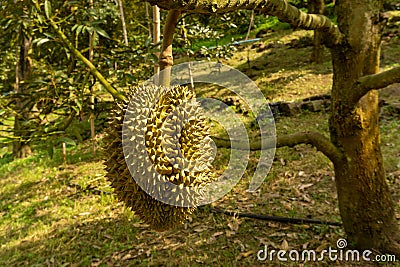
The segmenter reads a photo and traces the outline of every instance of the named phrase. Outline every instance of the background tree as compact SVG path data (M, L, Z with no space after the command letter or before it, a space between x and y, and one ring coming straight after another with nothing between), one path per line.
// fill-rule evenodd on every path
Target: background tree
M322 44L322 37L323 33L319 32L321 31L317 29L314 30L313 44L313 48L310 61L315 63L320 64L323 62L323 54L324 48ZM308 0L308 13L313 14L323 14L325 5L324 0Z
M10 95L12 93L14 112L13 140L13 156L23 158L31 153L29 138L29 127L25 127L30 123L30 111L33 106L29 99L30 91L29 82L32 72L32 60L30 57L32 46L32 13L27 1L23 1L17 8L11 9L10 3L3 3L2 16L1 24L3 29L3 36L8 39L8 46L6 42L2 42L5 48L4 50L11 54L14 49L14 64L7 63L16 67L14 69L8 68L6 72L9 77L13 77L13 85L11 88L10 83L6 83L4 90Z
M360 0L342 1L337 2L338 28L328 18L321 15L306 14L284 1L279 0L269 1L184 1L164 0L149 2L162 8L180 10L172 12L211 13L224 13L240 9L260 10L266 14L277 16L281 21L287 22L298 28L309 29L318 29L322 30L325 45L331 49L334 71L332 93L332 104L330 120L330 140L316 133L301 133L282 140L278 136L278 145L294 145L302 143L311 143L333 162L341 216L346 233L351 244L360 249L374 249L383 252L400 255L400 245L399 228L394 215L394 203L389 192L382 161L378 123L378 89L383 88L392 83L400 82L400 67L378 74L381 36L386 20L381 14L383 1Z

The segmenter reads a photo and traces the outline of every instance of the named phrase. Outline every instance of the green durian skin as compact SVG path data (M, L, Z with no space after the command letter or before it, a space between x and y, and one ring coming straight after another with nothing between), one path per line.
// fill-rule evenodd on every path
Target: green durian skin
M119 102L116 109L113 112L113 116L106 131L104 151L106 177L110 183L119 201L121 201L134 212L145 223L149 224L152 229L159 231L170 229L182 224L185 220L195 209L195 207L180 207L167 204L157 200L142 190L132 177L127 165L126 164L121 140L124 115L128 105L128 102L123 103ZM161 141L162 137L159 132L160 125L167 116L171 112L184 101L190 100L195 98L195 93L186 87L176 86L163 95L150 112L150 117L147 122L146 143L147 154L156 151L160 151ZM181 171L174 168L163 153L155 152L158 153L154 158L153 165L158 172L165 176L166 180L178 185L182 183L186 186L198 187L209 183L213 180L210 170L202 172L194 172ZM201 145L200 141L208 135L208 129L204 119L200 117L196 117L183 127L179 140L182 153L187 159L197 159L201 153ZM136 102L135 95L130 96ZM142 86L135 90L143 90Z

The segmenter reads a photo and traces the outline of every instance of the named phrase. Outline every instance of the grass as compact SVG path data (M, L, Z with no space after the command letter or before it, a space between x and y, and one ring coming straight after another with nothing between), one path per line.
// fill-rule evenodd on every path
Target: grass
M40 149L30 158L11 161L8 154L4 154L0 161L0 266L300 266L368 266L367 263L328 261L299 263L259 262L256 253L266 245L271 249L313 249L320 251L330 246L335 247L337 239L346 237L342 227L319 225L295 225L233 217L209 212L207 208L198 210L182 225L173 230L158 233L152 230L121 204L117 202L105 177L102 158L92 154L89 141L68 149L67 165L62 163L61 151L57 148L52 160ZM245 212L292 217L303 217L340 222L332 164L311 146L303 145L295 148L284 148L278 149L270 172L259 190L254 193L246 192L250 178L258 162L257 158L258 152L252 152L249 163L243 178L233 190L213 205L220 208ZM227 63L241 70L253 78L270 101L293 100L327 92L331 84L331 67L327 53L323 65L308 64L310 48L290 49L285 45L292 40L307 35L305 31L272 32L267 41L278 45L261 53L247 46L240 51ZM400 159L399 118L385 111L381 123L382 151L390 189L397 206L396 214L400 219L400 176L399 169ZM292 117L280 117L276 124L278 136L306 130L328 132L328 113L302 113ZM383 50L389 62L394 62L400 47L398 39L384 42ZM222 98L227 94L218 88L208 88L200 93L204 96ZM221 149L218 153L217 167L222 168L228 159L228 150ZM100 190L100 195L84 189L90 186ZM247 62L250 56L250 68ZM395 266L389 264L379 266Z
M46 156L39 154L23 160L18 160L1 165L0 204L0 229L1 243L0 262L2 266L24 265L29 266L104 266L108 265L135 266L198 266L202 265L229 266L257 266L256 253L265 244L271 247L278 248L288 245L290 249L319 248L335 244L337 238L345 236L341 228L328 226L290 225L245 219L210 213L200 210L193 214L186 223L175 230L158 233L151 230L120 204L110 194L95 195L89 192L83 192L70 184L78 184L84 187L92 185L109 193L110 189L104 178L101 158L92 157L88 143L69 150L68 165L61 165L60 151L56 151L55 159L51 161ZM286 216L306 217L310 215L314 218L336 221L340 221L337 207L332 169L327 159L308 146L301 146L294 149L279 149L271 172L259 192L250 194L244 192L247 186L246 178L251 174L251 170L246 174L242 182L230 193L214 205L228 209ZM298 129L326 129L326 123L316 125L316 121L326 121L326 114L304 114L296 117L282 119L278 126L278 133L285 133L296 125ZM383 137L393 134L395 120L388 120L382 125ZM398 190L398 176L392 186L393 191ZM390 158L390 152L384 147L385 159ZM331 263L322 263L318 266L327 266Z

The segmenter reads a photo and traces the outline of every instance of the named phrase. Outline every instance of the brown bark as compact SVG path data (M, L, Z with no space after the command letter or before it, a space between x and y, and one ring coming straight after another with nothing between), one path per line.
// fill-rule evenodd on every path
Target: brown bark
M370 91L360 101L356 101L360 93L357 85L360 77L376 73L379 68L379 61L381 26L375 15L379 12L379 1L364 0L361 4L354 1L340 1L337 6L339 15L338 20L340 29L346 36L346 45L336 47L332 52L334 71L334 77L332 93L332 112L330 120L331 141L342 151L346 159L339 164L334 164L340 212L349 242L360 249L375 249L382 252L400 255L398 228L394 212L394 203L389 192L385 178L385 174L380 147L380 137L378 121L378 91Z
M295 134L280 136L276 137L276 143L274 139L268 140L264 144L264 146L261 145L261 141L259 136L250 138L250 150L253 151L264 149L270 149L274 147L278 148L283 147L293 147L297 145L304 144L310 144L325 155L333 162L338 164L343 161L343 156L339 150L330 142L328 138L319 133L315 132L301 132ZM231 142L236 149L247 149L247 145L243 144L243 146L241 145L241 141L225 139L213 136L212 138L218 148L231 148Z
M159 65L161 71L159 83L165 86L170 86L170 69L173 64L173 58L172 49L173 37L178 20L181 12L177 10L169 10L166 21L164 25L163 33L162 46L161 52L159 58Z
M27 82L30 78L32 69L32 65L31 60L29 57L29 50L31 49L32 41L32 37L27 36L25 32L21 29L21 42L19 54L19 57L16 68L16 74L15 91L17 95L20 94L16 101L16 112L14 124L14 134L15 140L13 143L13 157L20 158L24 158L31 154L31 150L29 140L29 129L24 127L24 123L28 121L30 116L30 108L28 104L29 100L25 95L29 95L29 90L27 86Z
M318 64L322 64L323 62L323 56L324 48L322 44L323 42L323 33L319 29L315 29L314 32L313 44L313 48L310 61ZM309 0L308 3L308 12L311 14L323 14L324 10L324 0Z
M361 77L358 81L358 91L357 89L358 94L355 99L359 99L371 90L376 89L381 89L386 87L394 83L400 83L400 67L398 67L380 73L368 75Z
M153 44L157 45L160 41L160 11L159 7L155 6L152 7L153 21ZM154 67L154 74L155 74L159 73L160 69L160 67L158 63L156 63ZM157 51L156 56L159 57L159 53Z

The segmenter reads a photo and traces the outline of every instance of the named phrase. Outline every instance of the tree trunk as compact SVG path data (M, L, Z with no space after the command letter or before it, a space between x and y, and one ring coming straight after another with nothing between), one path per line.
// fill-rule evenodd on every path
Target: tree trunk
M125 45L128 46L129 46L128 36L127 31L125 19L124 10L122 0L117 0L118 4L120 13L121 22L123 31L124 41ZM147 1L146 4L147 6ZM147 11L147 8L146 9Z
M92 151L94 156L96 156L96 150L95 129L95 120L94 107L95 109L94 100L94 87L96 82L94 78L91 75L90 79L91 81L89 86L90 88L90 94L89 101L90 113L89 117L90 123L90 133L92 145ZM91 33L89 33L89 61L93 63L94 55L94 37L96 32L95 30ZM89 5L90 9L93 9L94 4L93 0L89 0ZM90 15L89 20L92 24L93 21L93 17L94 16Z
M153 43L154 45L159 43L160 41L161 32L160 23L160 10L158 6L154 6L152 7L153 15ZM160 69L160 67L158 63L157 62L154 66L154 74L155 74L159 73ZM159 53L156 53L156 56L159 57Z
M16 67L16 74L15 91L17 95L16 104L16 113L14 123L14 134L15 140L13 143L13 157L20 158L24 158L31 154L31 150L29 142L29 130L25 125L29 120L29 115L30 109L28 106L29 98L25 96L29 94L27 86L27 82L30 78L32 67L31 61L29 57L29 51L31 47L32 42L32 38L26 35L22 29L21 32L21 42L19 54L19 58Z
M322 40L323 34L319 29L314 30L313 48L310 61L318 64L322 64L323 62L323 56L324 48L322 44ZM308 13L313 14L323 14L324 10L324 0L309 0L308 3Z
M340 1L337 7L339 27L346 37L345 44L332 50L334 73L332 93L332 112L330 120L330 129L332 142L345 154L345 161L335 164L335 173L341 217L350 243L359 249L376 249L381 252L390 253L400 255L399 238L398 234L399 230L395 217L394 206L385 178L385 174L380 147L380 136L378 119L378 94L377 90L371 91L358 102L355 96L358 88L356 82L362 76L375 73L379 70L379 60L382 25L379 20L380 1L364 0L365 4L357 4L353 1Z
M165 86L170 86L171 76L170 78L171 72L171 68L173 64L173 57L172 48L173 38L176 26L178 22L181 12L178 10L169 10L164 26L163 33L163 37L161 50L158 61L160 68L160 72L158 84Z

